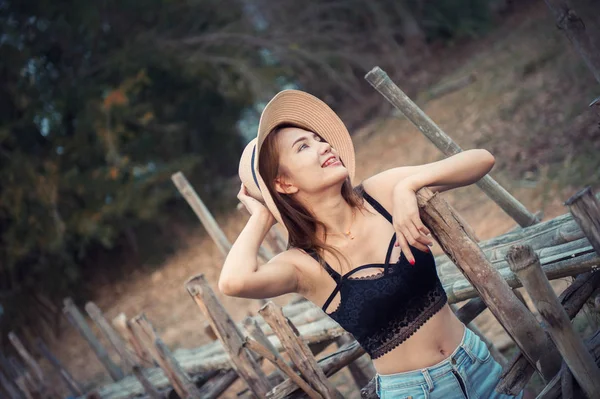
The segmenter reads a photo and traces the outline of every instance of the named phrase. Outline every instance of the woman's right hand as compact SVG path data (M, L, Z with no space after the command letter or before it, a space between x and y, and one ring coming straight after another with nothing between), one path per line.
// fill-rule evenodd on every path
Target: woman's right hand
M242 183L240 190L237 195L237 197L251 215L256 215L265 217L269 226L271 226L275 223L275 219L272 214L265 205L260 202L249 195L247 189Z

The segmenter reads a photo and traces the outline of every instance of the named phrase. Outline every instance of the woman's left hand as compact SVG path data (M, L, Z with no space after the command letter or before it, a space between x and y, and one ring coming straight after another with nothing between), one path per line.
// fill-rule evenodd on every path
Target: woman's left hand
M423 251L429 251L429 246L433 245L433 241L429 237L431 232L423 224L420 218L415 190L405 185L400 184L394 188L393 197L393 223L396 234L396 241L395 246L400 246L402 251L407 259L411 264L415 263L414 257L408 244Z

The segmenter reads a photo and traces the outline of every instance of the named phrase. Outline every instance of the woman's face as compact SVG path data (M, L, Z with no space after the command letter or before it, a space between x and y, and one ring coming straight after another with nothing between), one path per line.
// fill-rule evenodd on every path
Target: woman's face
M290 193L303 192L307 193L316 192L334 185L341 185L348 176L348 170L342 163L336 150L331 147L327 142L315 133L297 127L289 127L280 130L277 134L276 139L279 155L279 183L284 183L283 188L278 188L278 191ZM285 191L288 187L291 191Z

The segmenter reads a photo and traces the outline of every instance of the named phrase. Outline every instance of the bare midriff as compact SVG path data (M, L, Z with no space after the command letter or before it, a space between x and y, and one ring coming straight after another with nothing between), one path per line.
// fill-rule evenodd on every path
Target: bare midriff
M385 375L417 370L432 366L448 358L460 344L464 333L464 325L455 315L447 304L422 326L409 338L400 345L384 355L372 361L379 374Z

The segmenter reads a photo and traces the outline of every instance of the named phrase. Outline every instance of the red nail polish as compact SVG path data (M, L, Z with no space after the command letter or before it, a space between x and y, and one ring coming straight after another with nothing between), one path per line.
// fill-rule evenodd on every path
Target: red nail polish
M415 260L414 259L410 259L409 262L412 266L413 265L415 264Z

